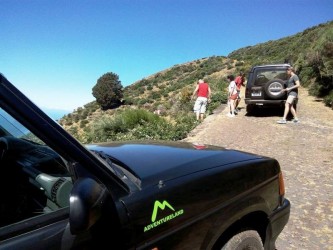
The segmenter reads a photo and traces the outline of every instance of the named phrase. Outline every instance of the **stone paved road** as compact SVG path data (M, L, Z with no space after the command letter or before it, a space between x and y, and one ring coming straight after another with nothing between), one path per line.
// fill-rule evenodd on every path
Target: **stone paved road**
M184 141L199 142L231 148L273 157L279 161L284 175L286 190L286 197L291 201L291 215L287 225L278 239L276 246L278 250L308 250L314 250L333 249L333 110L326 107L319 101L308 95L306 90L301 87L298 108L298 115L301 122L297 124L290 123L282 125L275 122L280 118L280 114L273 111L265 111L255 116L246 116L245 105L241 101L241 112L234 118L226 117L226 109L221 109L214 114L207 117Z

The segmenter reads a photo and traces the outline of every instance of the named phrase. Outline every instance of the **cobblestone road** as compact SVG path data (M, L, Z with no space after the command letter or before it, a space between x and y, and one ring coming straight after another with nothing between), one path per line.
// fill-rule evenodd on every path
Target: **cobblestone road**
M266 111L254 116L246 116L245 105L241 102L241 112L234 119L226 116L226 110L222 107L215 113L207 117L184 141L201 142L273 157L279 161L284 175L286 190L286 197L291 201L291 215L287 225L278 239L276 246L278 250L294 250L305 249L314 250L333 249L333 111L323 105L323 103L308 95L306 90L301 87L298 108L298 115L301 122L297 124L289 123L282 125L275 122L281 118L280 114Z

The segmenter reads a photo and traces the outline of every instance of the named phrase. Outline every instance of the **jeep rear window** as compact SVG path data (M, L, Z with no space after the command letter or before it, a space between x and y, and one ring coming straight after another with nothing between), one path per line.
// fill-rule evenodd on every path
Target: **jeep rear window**
M263 85L269 81L273 79L280 79L285 81L288 77L286 71L286 69L276 69L272 70L264 69L257 69L255 73L255 80L254 85L262 86Z

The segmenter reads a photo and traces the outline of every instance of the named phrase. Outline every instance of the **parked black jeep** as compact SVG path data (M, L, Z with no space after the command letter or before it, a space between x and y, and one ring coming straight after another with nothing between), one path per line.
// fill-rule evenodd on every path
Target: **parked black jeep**
M259 107L280 107L284 110L284 105L287 98L287 93L281 90L286 88L288 77L286 70L291 65L287 64L274 64L270 65L266 65L256 66L252 67L249 73L245 93L245 99L246 109L249 114L255 109ZM295 101L295 109L297 102L297 98Z
M274 159L249 153L196 143L166 142L149 141L104 143L84 146L44 113L8 81L4 76L0 74L0 168L1 172L0 191L0 249L168 249L275 249L275 241L288 221L290 212L290 203L285 197L284 183L279 163Z

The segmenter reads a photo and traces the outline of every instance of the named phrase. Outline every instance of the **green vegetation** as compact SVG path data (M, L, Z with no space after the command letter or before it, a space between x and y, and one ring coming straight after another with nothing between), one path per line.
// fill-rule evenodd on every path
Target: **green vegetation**
M113 141L132 140L152 139L153 140L170 140L174 141L182 139L186 136L188 132L194 128L193 117L188 114L183 116L179 116L175 117L175 121L172 123L161 117L144 109L129 109L118 110L114 116L103 115L97 120L94 121L91 125L91 130L87 133L81 139L84 143Z
M96 101L101 107L104 110L118 106L121 102L121 100L123 96L122 90L122 86L120 81L118 75L115 74L111 72L112 73L107 73L100 77L97 81L96 85L93 87L92 92L93 95L96 99Z
M227 94L226 90L228 83L225 77L230 74L237 75L240 71L247 72L254 65L258 65L274 63L289 63L294 66L301 80L302 86L309 88L309 94L322 98L325 105L333 107L333 21L304 30L296 35L281 39L239 49L226 56L213 56L174 66L170 68L138 81L122 89L118 74L108 73L99 78L93 89L93 94L96 100L78 109L64 117L59 121L62 126L83 143L140 139L165 140L182 140L197 125L192 110L194 102L189 100L199 78L203 79L210 84L212 91L212 100L208 107L207 115L212 114L217 107L227 102Z

